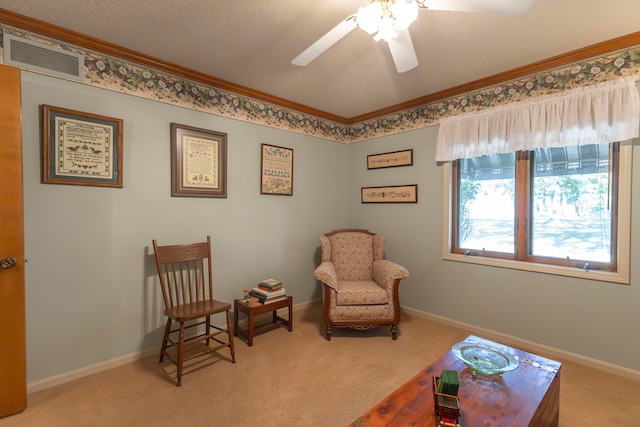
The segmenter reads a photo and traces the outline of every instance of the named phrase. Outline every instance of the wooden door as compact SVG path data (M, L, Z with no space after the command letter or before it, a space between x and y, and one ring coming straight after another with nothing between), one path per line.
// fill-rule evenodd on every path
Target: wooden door
M0 133L0 362L0 417L22 412L26 407L26 352L25 319L24 254L24 238L22 172L21 116L20 69L0 64Z

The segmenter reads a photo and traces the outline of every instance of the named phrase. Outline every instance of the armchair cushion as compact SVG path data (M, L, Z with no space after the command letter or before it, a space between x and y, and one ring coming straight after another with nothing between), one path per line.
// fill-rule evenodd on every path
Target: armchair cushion
M388 300L388 294L386 290L372 281L340 281L340 289L337 295L336 305L370 305L387 304Z
M373 274L372 269L374 252L373 247L373 236L364 233L352 232L345 232L329 236L331 252L331 260L335 267L338 279L342 281L369 281L373 280Z

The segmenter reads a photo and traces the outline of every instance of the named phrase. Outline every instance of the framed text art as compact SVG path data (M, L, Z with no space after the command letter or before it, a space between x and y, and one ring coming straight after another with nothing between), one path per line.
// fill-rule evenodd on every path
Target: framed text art
M293 192L293 149L265 144L261 144L261 194L280 195L292 196Z
M413 165L413 149L406 150L392 152L370 155L367 156L367 169L374 169L407 166Z
M226 167L227 163L227 134L174 123L171 123L171 174L172 178L171 197L200 197L223 198L227 197Z
M42 139L42 183L122 188L123 184L122 170L123 166L122 152L123 132L123 120L114 118L46 105L42 105L43 134Z
M399 186L369 187L361 187L361 203L417 203L417 185L401 185Z

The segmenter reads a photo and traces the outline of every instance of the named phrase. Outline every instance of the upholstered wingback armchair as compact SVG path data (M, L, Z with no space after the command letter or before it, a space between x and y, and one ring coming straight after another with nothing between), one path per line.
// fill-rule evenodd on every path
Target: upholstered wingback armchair
M381 325L391 325L391 335L393 340L397 339L397 326L401 317L398 295L399 282L408 276L408 271L403 267L391 261L384 259L384 236L361 229L341 229L320 236L322 259L313 276L323 284L323 316L326 329L326 339L330 341L333 327L349 327L355 329L367 329Z

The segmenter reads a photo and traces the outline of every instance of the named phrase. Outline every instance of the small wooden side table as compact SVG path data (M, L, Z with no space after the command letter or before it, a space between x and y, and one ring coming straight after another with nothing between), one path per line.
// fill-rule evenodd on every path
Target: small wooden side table
M293 325L292 310L292 296L287 296L285 299L265 304L261 304L253 306L249 306L244 300L234 299L234 335L246 339L249 346L253 346L253 337L255 336L282 326L287 327L290 333ZM254 324L254 316L272 312L272 323L255 328ZM246 330L239 330L238 325L238 321L239 313L244 313L248 319L248 326ZM277 309L288 308L288 320L277 315Z

